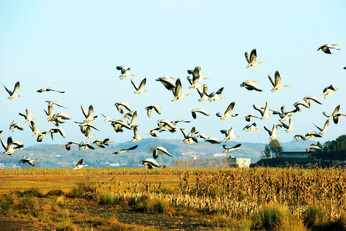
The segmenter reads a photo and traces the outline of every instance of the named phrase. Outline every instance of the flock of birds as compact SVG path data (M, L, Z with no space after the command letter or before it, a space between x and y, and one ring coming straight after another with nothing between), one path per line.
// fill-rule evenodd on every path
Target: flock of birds
M245 115L245 120L249 123L242 129L249 132L260 130L254 119L263 120L271 116L279 116L279 124L274 124L270 129L266 126L263 127L268 133L270 140L275 139L278 135L276 130L284 128L287 132L293 131L293 119L294 114L302 112L301 107L310 108L312 102L319 104L323 104L316 96L308 96L293 104L294 110L287 111L283 105L279 110L270 110L267 101L263 107L253 104L253 108L260 114L251 114ZM225 137L223 141L214 136L204 133L199 133L194 126L188 134L183 127L178 127L178 123L188 123L191 121L179 120L158 119L157 126L147 133L153 137L157 137L157 134L163 132L169 132L173 133L180 130L183 136L183 140L185 144L198 143L202 139L213 144L219 144L234 139L243 137L234 134L234 128L219 130ZM47 100L47 110L44 111L47 117L47 121L52 123L55 127L47 131L42 131L38 129L34 121L38 118L33 117L31 111L26 108L25 113L20 112L19 115L24 118L24 123L28 123L33 135L31 136L36 137L37 142L42 142L45 136L50 135L52 140L55 133L65 138L66 136L64 129L58 126L68 120L72 120L70 116L63 112L55 113L55 107L66 108L55 100ZM78 145L79 150L90 149L95 149L95 145L101 148L103 148L113 142L108 138L95 140L91 143L86 141L97 136L92 134L92 130L99 130L91 123L99 116L94 114L94 110L91 104L87 110L81 106L81 110L84 117L83 121L74 121L79 127L81 132L86 138L82 141L70 141L65 144L66 150L70 150L72 145ZM128 102L118 102L114 104L119 113L124 115L121 119L111 118L103 114L99 114L104 117L104 122L110 124L116 133L122 132L125 130L133 130L133 142L135 143L144 138L139 135L137 121L137 111L133 111ZM187 70L188 74L187 79L190 84L189 89L195 89L199 96L198 102L206 100L210 102L225 99L222 95L224 87L210 93L207 85L199 82L210 78L202 77L202 68L198 66L191 70ZM312 138L321 137L326 132L331 120L338 125L339 118L346 115L346 113L339 113L340 105L338 105L331 114L323 113L327 120L322 127L315 125L319 132L314 131L304 134L301 133L294 135L294 140L308 140ZM180 78L176 78L167 76L163 76L156 79L159 82L169 91L173 94L172 102L179 100L191 95L191 93L183 93L183 88ZM157 168L162 166L156 160L161 154L164 167L164 155L172 156L166 148L162 146L158 146L154 149L151 157L141 161L141 164L148 168ZM6 144L1 138L0 140L4 150L4 155L10 155L24 147L23 143L8 136ZM271 93L291 86L281 84L282 80L279 71L275 71L274 78L268 75L269 80L273 87ZM217 111L216 115L222 121L239 116L239 113L232 113L236 103L232 101L223 113ZM245 57L248 64L246 68L254 67L265 62L257 62L257 54L256 49L252 49L250 55L245 51ZM135 90L133 94L142 94L148 91L146 88L146 77L137 85L131 78L131 82ZM20 81L16 82L12 91L4 85L5 89L9 95L8 100L12 100L19 97ZM239 85L250 91L263 91L256 85L257 81L251 80L247 80ZM115 68L121 72L120 79L138 76L131 73L130 67L118 66ZM150 105L145 108L149 119L154 111L161 115L161 107L158 105ZM202 108L196 108L191 111L192 119L197 119L197 115L210 116L208 112ZM332 54L330 49L337 49L338 44L326 44L318 48L327 54ZM323 88L323 94L324 98L340 89L330 85ZM13 120L9 127L12 132L16 130L24 130L23 125ZM223 143L224 154L240 148L240 143L230 147ZM39 93L52 92L63 94L65 91L56 90L52 88L43 88L36 91ZM136 149L139 145L135 145L112 153L116 155L131 151ZM19 164L28 164L35 167L34 160L24 158L19 161ZM83 159L80 159L74 169L76 170L89 165L83 165ZM307 153L314 149L321 149L316 145L311 145L306 149ZM2 132L0 129L0 137Z

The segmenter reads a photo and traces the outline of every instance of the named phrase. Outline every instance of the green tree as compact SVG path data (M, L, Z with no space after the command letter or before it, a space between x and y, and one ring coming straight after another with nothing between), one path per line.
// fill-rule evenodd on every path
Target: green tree
M269 144L269 147L271 151L272 156L278 157L283 150L283 149L280 142L276 139L272 139Z
M270 158L271 156L271 150L269 146L270 145L266 145L264 151L263 152L263 156L266 158Z

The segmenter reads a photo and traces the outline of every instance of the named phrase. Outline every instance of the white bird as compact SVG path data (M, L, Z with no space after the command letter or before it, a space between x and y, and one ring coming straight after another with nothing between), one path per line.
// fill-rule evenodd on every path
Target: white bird
M231 152L232 151L236 150L240 148L241 144L237 144L231 147L229 147L225 145L223 145L224 152L223 153Z
M307 105L311 105L310 102L311 100L321 105L322 105L322 101L321 103L317 98L318 97L312 96L306 96L308 97L304 97L303 100L304 100L309 104Z
M280 121L283 126L286 130L286 134L287 133L293 130L293 129L297 129L293 127L292 117L289 117L289 124L288 125L286 124L282 121Z
M250 57L248 53L249 52L245 52L245 56L246 60L248 63L247 67L246 68L252 67L256 66L260 64L264 64L266 62L261 61L263 62L257 62L257 53L256 49L253 49L250 54Z
M145 109L147 110L147 114L148 118L150 118L152 110L154 109L158 114L161 114L161 110L160 112L161 107L157 105L149 105L151 106L147 106Z
M222 142L216 137L211 137L206 134L203 133L198 136L202 138L203 138L205 142L208 142L214 144L218 144Z
M134 145L136 146L133 146L129 148L118 150L120 151L113 152L113 154L117 155L122 153L136 149L138 146L139 145Z
M237 138L243 138L243 136L238 136L234 135L234 127L232 127L228 130L221 130L219 131L225 135L225 140L223 141L227 142L229 140Z
M25 119L24 123L32 121L38 118L32 118L31 110L30 112L27 108L26 110L26 111L25 115L24 113L19 113L19 115L23 116Z
M254 90L257 91L262 92L262 88L261 90L256 84L257 83L260 81L249 80L247 80L243 82L240 86L241 87L245 87L246 89L252 91L250 90Z
M90 122L96 119L97 119L98 115L94 116L94 110L92 105L89 106L87 114L86 112L82 105L81 104L81 109L83 114L85 118L85 119L82 124L84 126L88 124L90 124Z
M342 116L346 116L346 113L338 113L340 109L340 105L336 106L336 107L331 115L328 115L324 112L323 111L323 115L327 117L328 119L328 121L333 119L334 124L338 124L339 118Z
M271 130L265 126L264 127L264 128L268 133L270 137L268 138L271 140L277 137L277 136L281 136L279 135L277 135L276 132L276 125L273 125L272 129Z
M76 165L77 166L73 169L76 170L80 169L87 166L89 165L83 165L82 162L83 164L83 159L80 159Z
M260 118L256 115L258 114L249 114L245 116L245 120L248 122L250 122L252 117L255 118Z
M79 150L92 149L92 150L96 148L91 144L88 142L83 141L78 144L79 148Z
M305 140L308 140L312 138L321 138L322 136L322 135L314 131L313 132L309 132L305 134Z
M34 161L36 160L25 159L21 159L19 162L19 164L25 164L26 163L34 167L35 166Z
M93 141L93 144L96 144L98 147L105 148L104 144L105 145L109 145L107 144L112 143L114 142L109 140L111 139L108 138L104 138L106 139L97 140Z
M196 89L200 97L201 98L197 100L200 102L201 102L205 100L208 100L209 98L208 90L208 86L205 84L203 84L203 88L202 93L198 88Z
M152 158L148 158L146 159L141 161L141 165L142 163L146 168L151 169L155 168L159 168L161 167L157 162L157 161Z
M22 95L18 95L18 92L20 88L20 83L18 80L15 84L13 91L9 90L5 85L3 85L5 89L8 93L11 96L7 98L9 99L10 102L13 99L18 97L22 97Z
M124 110L123 112L123 107L127 109L128 111L132 112L131 108L130 107L128 102L119 102L115 103L115 106L120 113L123 114Z
M242 129L245 130L246 130L246 132L258 130L262 129L260 128L256 128L257 124L256 123L252 123L247 125Z
M330 86L325 87L323 91L323 95L325 100L327 96L332 94L341 89L337 88L334 88L331 84Z
M140 137L139 133L138 132L137 126L136 125L133 129L134 134L133 138L133 142L135 142L135 143L145 138L146 137Z
M134 87L136 91L133 93L137 94L141 94L142 93L147 92L150 90L145 90L144 88L146 84L146 78L144 78L140 83L138 87L135 83L134 83L132 79L131 78L131 82Z
M209 97L209 102L212 102L218 100L224 99L226 98L222 97L222 92L224 88L225 87L221 87L220 89L215 92L213 92L208 95Z
M59 133L64 139L66 136L66 134L63 128L59 127L57 128L53 128L49 130L49 132L51 135L52 141L53 139L53 134L55 133Z
M207 116L211 115L205 111L206 110L199 108L195 108L197 109L193 109L192 112L191 110L192 116L195 120L197 117L197 113L196 115L197 112L203 114Z
M175 83L177 79L178 78L167 76L163 76L158 78L157 77L156 81L161 82L167 90L174 90L172 89L176 88L176 83Z
M222 116L220 112L216 113L216 116L220 117L220 118L222 121L227 119L229 118L236 117L238 114L239 113L235 114L231 114L232 111L235 105L235 102L231 102L225 111L223 115Z
M10 125L9 128L13 133L15 129L21 130L25 130L24 129L20 123L16 122L13 120Z
M63 108L68 109L68 108L63 106L56 100L48 100L44 102L48 103L48 106L51 106L56 105Z
M171 155L165 147L161 146L157 146L153 151L153 158L156 159L158 158L160 152L162 155L162 165L165 166L164 161L164 154L165 154L171 157Z
M126 77L132 76L136 77L138 75L131 74L130 71L130 67L122 66L116 66L116 69L121 71L121 74L123 74L119 76L121 80L122 79Z
M14 144L11 136L9 136L7 140L7 144L5 144L2 140L1 138L0 140L2 145L5 150L3 153L5 156L8 155L12 155L14 152L19 150L19 148L16 148L12 145Z
M186 97L187 96L192 95L191 93L185 94L183 94L183 91L181 82L179 78L178 78L175 83L176 87L172 89L172 90L174 97L171 102L179 100Z
M84 134L86 138L84 139L86 140L90 139L94 137L97 137L97 135L92 135L91 132L91 127L95 128L94 127L90 125L86 125L83 129L82 127L84 126L81 126L81 130L83 134Z
M313 123L317 128L320 132L320 135L322 135L327 132L327 128L329 125L329 120L330 122L329 118L324 124L323 128L321 128L314 123Z
M337 48L335 47L340 45L338 44L325 44L321 46L316 50L319 51L317 50L322 50L324 53L329 54L333 54L330 49L333 49L340 50L340 48Z
M188 74L192 74L193 78L191 82L190 81L189 76L188 79L191 84L192 85L188 88L190 89L202 87L202 85L198 82L202 79L201 75L202 73L202 68L198 66L197 66L193 69L195 70L187 70ZM203 78L204 79L209 79L207 78Z
M191 132L187 134L182 127L178 128L180 129L184 137L184 141L183 142L187 144L198 143L199 140L198 139L196 135L197 133L194 126L193 128L192 126Z
M79 144L79 142L77 141L69 141L69 142L65 144L66 151L67 149L69 151L71 149L71 145L74 144Z
M45 88L43 88L36 91L40 93L52 91L60 93L65 93L65 91L61 91L53 89L49 87Z
M254 103L253 105L254 109L260 112L261 116L262 114L261 120L265 119L273 115L274 114L269 114L269 107L267 101L264 108L264 110L263 110L255 105Z
M274 81L270 75L268 75L268 77L270 81L273 86L273 89L271 91L272 94L273 92L281 89L287 87L292 87L289 85L282 85L281 82L281 77L278 70L275 73L275 79Z
M311 144L306 150L307 153L308 151L308 153L312 151L313 150L321 150L322 148L316 145Z

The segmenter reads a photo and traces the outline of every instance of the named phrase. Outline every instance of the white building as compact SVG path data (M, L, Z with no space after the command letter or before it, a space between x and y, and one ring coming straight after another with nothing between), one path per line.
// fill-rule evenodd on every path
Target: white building
M231 168L232 167L249 168L251 163L251 158L244 158L230 157L229 159L228 157L230 164Z

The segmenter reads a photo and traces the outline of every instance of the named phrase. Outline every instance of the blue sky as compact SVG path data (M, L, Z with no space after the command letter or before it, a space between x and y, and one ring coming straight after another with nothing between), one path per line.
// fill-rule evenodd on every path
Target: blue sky
M252 108L253 103L262 107L267 101L270 108L278 111L283 104L288 111L293 109L293 103L309 95L317 96L324 105L312 104L310 109L302 108L302 112L293 116L294 130L286 134L284 130L278 130L280 142L292 141L295 134L316 131L314 123L322 127L326 119L321 112L331 113L337 105L341 105L340 112L346 113L345 97L346 67L346 37L345 16L346 2L342 1L308 1L249 1L245 3L232 1L7 1L1 0L0 5L0 82L12 90L16 80L21 82L19 94L24 96L8 102L6 89L0 90L0 106L2 110L0 129L6 137L11 135L15 139L23 141L27 147L36 143L27 124L23 125L24 131L11 132L8 128L12 120L23 123L25 119L17 114L28 108L34 116L39 130L49 130L55 126L47 121L43 109L47 108L46 100L57 100L69 109L55 108L55 112L65 112L73 118L61 125L67 133L66 139L56 136L53 142L47 135L42 143L65 143L71 140L81 141L85 138L74 121L82 121L83 117L80 106L87 108L91 104L99 118L92 123L101 131L92 131L99 138L109 138L117 143L132 140L133 132L127 130L123 133L115 133L110 125L103 122L102 114L119 119L123 116L115 110L114 103L127 100L134 111L138 111L139 134L148 138L147 132L155 127L158 119L184 119L192 122L180 125L189 131L193 125L201 133L207 133L220 139L224 138L219 130L235 127L235 133L245 137L233 141L269 143L269 137L263 126L271 127L279 121L276 115L262 121L254 120L262 130L247 133L242 130L247 123L243 117L250 113L259 113ZM188 89L187 70L196 66L203 67L203 75L211 79L202 81L208 85L210 93L224 86L223 96L227 99L214 102L198 102L197 91ZM173 95L154 79L165 75L181 78L184 91L194 95L172 103ZM139 76L132 78L137 84L146 77L148 92L136 96L129 78L119 79L118 65L130 66L133 73ZM327 132L319 141L333 140L345 133L346 121L342 117L338 125L331 124ZM283 84L288 84L292 86L273 93L267 75L273 76L276 70L280 72ZM261 65L246 70L245 51L250 51L257 48L258 61L266 61ZM214 114L224 112L229 103L236 102L234 110L240 116L222 121ZM261 81L257 84L264 92L252 92L238 86L247 79ZM316 49L325 43L339 43L341 50L335 50L333 55L324 54ZM149 120L146 115L145 107L155 103L162 107L162 115L153 114ZM331 83L341 90L323 100L322 90ZM195 121L190 114L193 108L202 108L211 114L208 118L199 114ZM158 138L171 139L183 139L179 130L176 134L160 133ZM49 92L40 94L35 91L46 87L67 91L63 94Z

